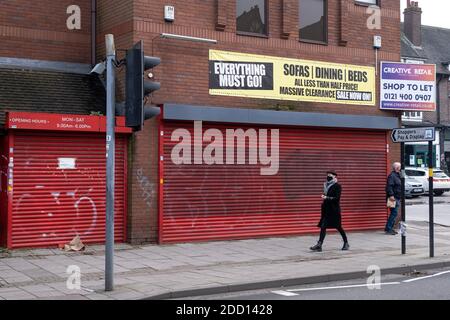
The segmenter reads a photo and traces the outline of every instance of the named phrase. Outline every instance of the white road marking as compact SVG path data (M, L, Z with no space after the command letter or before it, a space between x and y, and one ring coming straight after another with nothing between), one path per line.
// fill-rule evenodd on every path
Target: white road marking
M335 286L325 287L309 288L297 289L293 289L281 290L271 291L272 293L284 296L296 296L299 295L293 292L297 292L311 291L322 290L343 289L347 288L368 287L375 285L376 284L357 284L355 285ZM450 273L450 270L448 270L431 275L410 279L399 282L391 282L381 283L378 285L397 285L403 283L408 283L429 278L436 277L441 275Z
M366 287L370 287L376 285L374 284L361 284L357 285L352 285L340 286L324 287L312 288L298 289L294 289L286 290L290 292L310 291L321 290L340 289L347 288ZM378 285L396 285L402 283L400 282L389 282L385 283L381 283Z
M298 296L298 294L286 291L280 290L276 290L278 291L272 291L272 293L284 296Z
M434 277L449 273L450 273L450 271L446 271L442 272L432 275L420 277L406 280L405 280L401 282L407 283L411 282L425 279Z

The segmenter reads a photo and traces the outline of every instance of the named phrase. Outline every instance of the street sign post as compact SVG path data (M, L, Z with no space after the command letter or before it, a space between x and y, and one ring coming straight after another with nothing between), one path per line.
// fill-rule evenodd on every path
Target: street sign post
M425 128L401 128L393 130L391 136L393 143L410 142L414 142L435 141L435 128L431 127Z
M430 257L434 257L434 200L433 195L434 191L433 184L433 142L429 140L428 147L428 157L429 179L429 253Z
M406 254L406 236L404 228L406 217L405 194L405 170L404 147L405 142L428 142L428 157L429 179L429 253L430 257L434 257L434 227L433 182L433 142L435 139L435 127L423 127L419 128L403 128L393 129L391 136L393 143L401 143L401 160L402 176L401 174L402 192L401 206L402 216L402 254Z
M404 161L405 153L404 142L401 142L401 196L401 229L400 227L401 233L401 248L402 254L406 254L406 236L405 232L406 232L405 228L406 214L405 191L405 165Z

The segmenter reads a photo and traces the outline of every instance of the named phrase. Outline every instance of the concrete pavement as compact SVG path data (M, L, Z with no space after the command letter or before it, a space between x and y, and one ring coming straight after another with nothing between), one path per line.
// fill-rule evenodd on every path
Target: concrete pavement
M405 272L416 269L450 267L450 228L435 226L436 240L435 259L428 258L428 224L423 222L409 222L407 243L408 254L402 256L400 252L400 236L389 236L380 231L374 232L349 232L350 252L339 251L342 244L339 235L330 233L325 240L324 251L320 253L311 253L308 248L317 241L317 236L290 237L186 244L133 246L122 244L116 246L115 265L115 291L104 292L104 246L89 246L85 252L66 253L57 249L20 250L0 253L0 299L120 299L171 298L282 286L287 286L364 277L368 266L377 265L382 269L382 273ZM69 289L71 284L76 283L74 276L67 273L68 266L76 266L81 272L81 289Z

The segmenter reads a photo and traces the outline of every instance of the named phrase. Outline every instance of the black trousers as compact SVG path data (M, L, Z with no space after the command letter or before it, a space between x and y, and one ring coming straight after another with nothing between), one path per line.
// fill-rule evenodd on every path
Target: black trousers
M336 228L339 232L341 234L342 238L345 243L347 242L347 237L345 232L341 225L340 227ZM319 242L323 243L324 240L326 235L326 228L322 227L320 233Z

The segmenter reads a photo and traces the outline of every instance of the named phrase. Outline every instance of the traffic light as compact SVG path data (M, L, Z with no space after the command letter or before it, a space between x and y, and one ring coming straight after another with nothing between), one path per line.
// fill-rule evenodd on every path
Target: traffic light
M144 101L145 97L156 90L160 89L160 84L161 83L149 80L148 72L144 73L145 71L154 67L160 64L160 58L156 57L144 56L143 47L143 42L139 40L131 49L127 50L126 57L126 99L125 108L126 126L133 128L134 131L140 131L143 125L143 121L158 114L158 112L150 111L154 108L145 108L150 110L144 110Z

